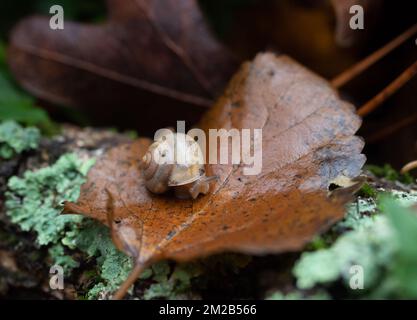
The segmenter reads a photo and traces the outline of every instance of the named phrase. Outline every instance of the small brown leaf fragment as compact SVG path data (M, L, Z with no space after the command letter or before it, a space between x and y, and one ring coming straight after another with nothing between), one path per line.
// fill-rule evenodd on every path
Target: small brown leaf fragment
M213 37L195 0L108 0L109 20L101 25L91 25L65 21L65 30L52 30L49 26L49 17L29 17L18 24L12 32L8 56L8 62L15 77L26 89L38 97L53 103L82 108L94 117L95 121L102 121L114 125L117 118L122 118L124 127L140 127L142 131L154 130L160 126L170 125L179 117L188 121L198 120L204 110L212 105L212 101L224 88L237 66L235 60L227 50ZM133 123L126 123L131 119Z
M203 129L214 128L263 129L263 163L262 172L255 176L243 175L243 165L212 165L207 168L210 174L220 176L208 195L193 200L179 200L169 195L160 196L148 193L137 165L139 160L146 150L147 144L142 140L116 147L99 160L88 175L88 181L82 188L80 198L76 204L66 203L65 211L83 213L107 224L109 192L112 196L112 216L124 228L116 230L121 250L132 253L131 246L137 249L133 255L139 268L161 259L172 259L183 261L223 251L235 251L253 254L263 254L299 250L315 235L324 230L344 216L344 207L347 197L327 197L329 183L341 175L352 178L359 174L365 158L361 153L363 141L354 135L361 123L350 104L343 102L327 82L287 57L267 53L258 55L252 63L245 63L232 80L225 94L200 122Z

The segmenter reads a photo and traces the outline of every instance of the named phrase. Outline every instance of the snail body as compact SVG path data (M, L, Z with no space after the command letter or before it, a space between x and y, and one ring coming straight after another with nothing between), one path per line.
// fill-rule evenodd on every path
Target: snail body
M145 155L140 162L140 167L143 171L143 175L146 188L151 192L157 194L161 194L166 192L170 189L174 189L176 196L181 199L190 198L196 199L199 194L207 194L209 190L209 182L217 177L207 177L205 173L204 156L199 144L191 137L182 133L172 133L170 139L162 138L155 141L149 148Z

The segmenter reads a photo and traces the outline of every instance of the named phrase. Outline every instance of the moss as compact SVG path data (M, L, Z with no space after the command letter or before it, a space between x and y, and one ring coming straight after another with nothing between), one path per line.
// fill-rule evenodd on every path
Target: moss
M368 183L364 183L363 185L357 194L357 196L367 198L374 198L377 196L378 192L370 185Z
M384 178L390 181L398 181L406 184L410 184L414 182L413 178L410 174L406 173L407 174L401 174L397 171L390 165L388 164L383 165L385 166L368 165L364 167L377 177L380 178Z
M37 148L40 140L40 133L38 129L33 127L25 128L21 127L20 125L13 121L7 121L0 124L0 159L10 159L24 151Z

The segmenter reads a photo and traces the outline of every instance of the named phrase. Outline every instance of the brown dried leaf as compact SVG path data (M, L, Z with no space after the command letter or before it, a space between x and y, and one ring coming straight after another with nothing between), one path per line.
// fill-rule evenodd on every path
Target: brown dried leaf
M328 186L337 176L356 177L366 159L361 153L363 141L354 135L361 123L352 106L342 101L328 83L286 56L277 57L272 54L259 54L252 63L244 64L239 73L232 80L226 93L201 121L201 128L263 128L263 166L261 174L254 176L242 175L243 165L212 165L207 168L210 174L217 174L220 178L207 196L201 196L196 200L179 200L169 195L157 196L146 191L137 163L149 144L148 140L141 139L133 143L119 146L109 151L90 172L77 203L66 203L65 212L81 213L99 220L113 228L114 241L121 249L135 257L137 265L135 271L116 297L121 297L143 267L161 259L173 259L183 261L218 252L230 250L254 254L262 254L300 249L315 235L343 217L345 197L327 198Z
M71 106L82 107L97 119L115 125L115 119L119 114L125 127L140 127L142 131L149 131L161 126L171 125L178 117L190 121L196 121L204 110L212 104L212 99L221 93L237 66L229 53L211 34L195 0L108 0L109 20L102 25L89 25L65 21L65 30L51 30L48 17L31 17L18 24L12 32L8 61L15 76L26 89L35 95L50 102Z

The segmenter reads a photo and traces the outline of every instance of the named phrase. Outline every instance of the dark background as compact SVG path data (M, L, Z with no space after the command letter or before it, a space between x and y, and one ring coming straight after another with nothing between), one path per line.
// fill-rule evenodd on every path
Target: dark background
M383 5L376 23L372 24L354 45L348 48L339 47L334 40L335 16L328 0L228 0L224 1L200 0L200 5L209 23L217 37L241 60L250 59L259 51L271 50L288 54L329 80L417 22L417 12L415 1L399 1L369 0L379 2ZM364 123L360 133L367 141L365 152L370 163L378 164L389 163L397 167L417 158L417 80L413 79L409 82L374 113L364 119ZM106 11L105 0L2 0L0 4L0 41L6 49L10 29L21 19L33 13L47 14L52 4L61 4L65 10L65 19L94 23L100 23L106 21ZM341 90L341 94L358 107L376 94L417 59L417 44L413 41L409 41L372 67ZM60 106L52 105L45 101L37 101L38 105L44 107L54 122L69 122L81 125L115 127L120 130L136 130L135 125L122 119L116 119L112 122L103 122L69 106ZM2 72L14 81L5 66ZM367 12L364 18L367 24Z

